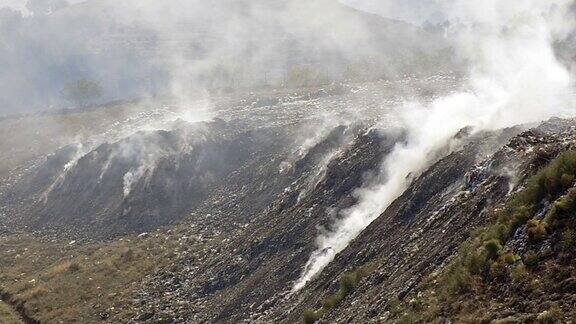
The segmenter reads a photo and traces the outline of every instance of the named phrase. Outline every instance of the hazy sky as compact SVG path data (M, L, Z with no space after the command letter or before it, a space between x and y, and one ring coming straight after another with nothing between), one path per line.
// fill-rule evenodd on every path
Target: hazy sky
M25 8L26 0L0 0L0 9L4 7L8 7L26 12Z
M436 4L438 0L339 0L342 2L359 9L382 15L386 17L407 21L416 24L420 24L428 20L437 21L442 19L437 8ZM0 8L5 7L10 7L21 11L26 14L27 12L25 5L28 0L0 0ZM87 0L68 0L69 3L76 3L85 1Z
M428 20L437 22L442 20L442 16L439 10L438 0L340 0L344 3L356 8L374 13L379 14L385 17L407 21L418 25L423 23Z
M28 14L28 10L26 8L26 4L28 0L0 0L0 9L6 7L7 7L18 10L24 13L24 14ZM85 0L67 0L67 2L72 4L87 1Z

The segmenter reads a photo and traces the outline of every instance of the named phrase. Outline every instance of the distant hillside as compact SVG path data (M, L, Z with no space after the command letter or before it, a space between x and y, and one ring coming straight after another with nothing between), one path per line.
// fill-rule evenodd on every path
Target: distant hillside
M195 2L184 4L180 1L166 1L161 4L151 6L134 1L121 4L106 0L94 0L62 10L55 17L70 19L81 17L89 19L110 19L107 17L122 17L122 20L111 23L108 31L90 42L94 50L105 52L112 48L123 48L134 51L141 58L153 58L157 61L170 61L174 55L190 60L190 64L208 75L231 73L231 78L238 78L237 82L266 82L266 76L279 71L286 72L296 66L313 66L330 77L349 77L359 74L374 77L392 76L401 73L420 73L442 64L440 52L449 46L440 36L408 24L355 10L332 0L298 1L268 1L224 0L206 5ZM195 75L201 71L192 71Z
M451 54L447 43L442 37L411 25L355 10L332 0L298 1L269 1L223 0L211 2L171 0L159 2L93 0L63 8L49 15L10 20L9 26L0 25L0 32L6 29L8 47L0 46L0 66L6 65L8 72L0 76L0 82L11 96L0 99L1 113L10 110L35 110L52 106L74 106L169 92L177 88L181 95L193 88L223 89L228 90L266 86L308 86L346 79L357 80L388 78L409 74L433 74L438 71L450 69ZM92 80L103 90L84 100L64 96L79 80Z

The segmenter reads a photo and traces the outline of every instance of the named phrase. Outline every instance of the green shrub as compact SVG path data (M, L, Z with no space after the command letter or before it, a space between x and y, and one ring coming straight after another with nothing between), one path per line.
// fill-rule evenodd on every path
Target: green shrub
M576 151L567 151L561 154L535 175L528 180L525 188L514 200L516 205L521 205L529 207L537 205L543 198L550 197L556 197L569 186L573 182L576 175Z
M449 273L446 278L445 287L449 293L455 294L459 293L463 293L469 291L471 287L472 281L472 277L469 272L465 271L462 267L457 267Z
M573 189L568 192L568 194L557 201L554 204L546 218L546 222L551 225L556 225L557 222L560 222L571 218L575 218L576 208L576 189Z
M535 267L537 266L539 262L539 258L537 254L535 252L531 251L529 251L526 255L524 260L524 264L529 267Z
M495 224L487 229L485 237L488 240L506 241L510 235L511 231L510 228L512 227L505 224ZM514 221L511 225L515 227L514 223ZM515 219L517 218L512 218Z
M537 242L545 238L552 227L551 220L570 220L570 228L574 227L576 222L576 188L570 190L567 195L556 202L544 221L538 220L532 220L539 206L548 201L554 201L569 188L573 186L576 179L576 151L568 151L561 154L541 170L527 180L524 189L514 195L501 210L497 211L494 223L472 233L471 238L459 251L457 256L448 269L444 271L438 280L442 294L465 293L469 291L477 278L481 280L483 275L488 272L493 278L502 278L509 274L511 279L516 282L529 283L529 273L525 268L538 266L540 257L535 252L529 252L523 256L523 262L519 263L520 258L511 252L503 253L503 246L518 228L527 224L527 236L533 242ZM574 232L567 231L563 236L565 248L576 245L576 239Z
M571 183L576 172L576 151L568 151L561 154L548 165L540 175L541 179L540 182L543 183L547 194L553 196L557 195L567 188L569 186L563 184L572 178Z
M303 315L303 323L306 324L312 324L318 321L322 316L321 312L319 312L312 310L306 310Z
M345 297L353 291L363 278L369 275L373 271L373 267L369 266L365 266L355 271L346 273L342 275L338 291L333 295L326 298L322 303L322 308L317 311L307 310L304 314L303 322L307 323L314 323L322 317L325 311L334 308L345 299Z
M465 263L466 267L470 273L474 275L480 275L485 266L487 261L487 253L484 251L479 251L476 253L470 253L469 257L466 258Z
M323 307L326 309L331 309L337 306L349 293L353 291L356 286L357 286L361 279L361 275L357 272L350 272L346 273L341 277L339 289L334 295L327 298L323 301Z
M572 187L574 184L575 178L574 174L563 174L560 180L560 182L563 188L567 189Z
M358 273L354 272L350 273L347 273L342 276L340 280L340 291L345 295L352 291L359 282L360 280Z
M499 256L503 248L499 240L495 239L490 239L492 240L487 241L484 246L485 250L486 250L488 259L494 260L495 259Z
M501 261L508 265L512 265L516 263L516 262L520 260L519 256L518 256L511 252L507 252L500 257Z

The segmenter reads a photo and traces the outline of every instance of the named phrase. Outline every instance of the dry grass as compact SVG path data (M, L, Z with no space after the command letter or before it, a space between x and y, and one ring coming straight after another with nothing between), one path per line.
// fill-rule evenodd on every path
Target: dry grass
M54 242L40 242L38 239L25 235L0 238L0 288L9 292L17 299L25 302L25 308L32 317L46 323L63 321L67 323L85 323L101 321L100 315L107 314L112 317L130 319L136 314L128 307L135 291L141 286L142 279L157 269L168 265L175 260L167 256L178 248L176 239L167 239L164 234L145 238L126 238L105 244L78 246Z

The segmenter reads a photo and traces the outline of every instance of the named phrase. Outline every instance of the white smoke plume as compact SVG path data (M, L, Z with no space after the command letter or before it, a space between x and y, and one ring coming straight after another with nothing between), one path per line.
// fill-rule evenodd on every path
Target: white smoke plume
M312 81L342 79L359 74L372 78L404 73L423 58L447 46L438 38L410 25L363 16L333 0L298 1L236 0L201 1L169 0L162 1L140 0L0 0L0 86L4 89L0 104L0 115L49 110L81 104L88 105L112 101L168 95L175 98L175 104L196 110L196 103L206 101L207 91L285 86L290 81L305 83ZM78 83L93 90L80 99L73 89Z
M317 240L318 248L311 256L300 278L293 287L294 292L301 289L318 274L397 198L402 194L412 179L433 162L437 151L446 146L458 131L471 125L475 131L495 129L522 123L536 122L555 116L575 116L572 79L568 69L559 62L555 54L554 43L565 36L573 29L571 15L571 1L563 0L548 1L532 0L516 0L512 1L486 0L480 1L456 0L440 2L439 7L447 18L454 22L451 32L456 40L458 54L469 60L472 65L468 81L461 91L435 101L428 105L412 102L398 108L398 117L408 133L407 143L397 145L381 166L384 182L361 189L356 192L359 202L354 206L341 212L333 231L321 233Z

